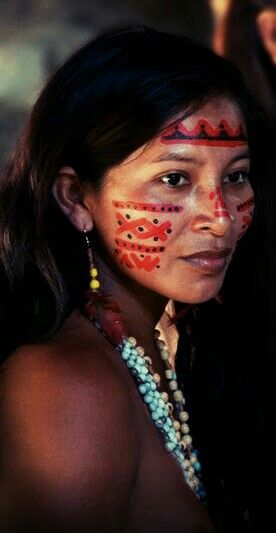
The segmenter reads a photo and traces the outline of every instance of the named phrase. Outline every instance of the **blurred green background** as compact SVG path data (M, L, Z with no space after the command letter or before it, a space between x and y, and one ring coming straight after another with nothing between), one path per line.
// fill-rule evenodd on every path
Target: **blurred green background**
M28 112L48 77L73 51L90 39L96 36L101 30L133 23L143 23L159 29L190 36L207 45L211 45L213 22L211 9L212 1L204 0L86 0L0 0L0 166L3 167L7 159L12 153ZM226 0L220 0L221 4Z

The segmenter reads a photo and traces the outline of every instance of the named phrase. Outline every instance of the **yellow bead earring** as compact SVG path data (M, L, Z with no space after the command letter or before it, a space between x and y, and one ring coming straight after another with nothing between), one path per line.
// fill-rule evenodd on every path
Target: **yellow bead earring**
M83 231L85 236L87 247L87 251L89 263L90 281L89 285L93 292L97 292L100 287L100 283L98 279L97 280L98 272L94 262L92 248L91 243L88 237L86 228L85 230L84 228Z

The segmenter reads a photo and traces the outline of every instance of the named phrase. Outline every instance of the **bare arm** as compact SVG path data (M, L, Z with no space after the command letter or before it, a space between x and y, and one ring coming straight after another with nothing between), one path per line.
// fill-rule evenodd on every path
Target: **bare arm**
M138 447L136 435L132 420L129 395L121 376L101 357L83 359L81 364L65 364L66 357L53 353L54 348L44 348L27 354L27 349L10 359L4 370L1 387L1 422L2 426L1 461L2 483L7 515L2 521L6 520L5 533L28 531L50 532L61 531L77 533L99 531L114 532L123 531L126 522L130 497L137 467Z

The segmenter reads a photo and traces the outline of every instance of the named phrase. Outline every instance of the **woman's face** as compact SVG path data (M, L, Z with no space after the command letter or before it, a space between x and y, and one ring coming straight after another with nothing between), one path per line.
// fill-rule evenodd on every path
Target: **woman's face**
M165 130L147 145L139 149L120 164L110 169L105 177L102 190L96 197L91 193L91 208L94 223L108 253L127 276L144 287L174 300L190 303L207 301L218 293L238 241L250 225L253 212L253 191L248 179L249 167L249 157L245 123L238 108L228 100L223 99L210 102L188 118Z

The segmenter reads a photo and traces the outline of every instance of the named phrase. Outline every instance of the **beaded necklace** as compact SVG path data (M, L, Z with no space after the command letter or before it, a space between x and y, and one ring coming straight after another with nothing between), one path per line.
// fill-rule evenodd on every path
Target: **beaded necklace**
M185 400L182 392L178 386L176 373L171 366L169 359L169 353L164 342L160 338L160 332L155 330L156 343L165 366L165 375L168 382L168 386L173 395L175 408L169 400L167 392L159 390L161 379L159 374L155 373L152 367L152 359L146 355L144 350L141 346L137 346L136 338L127 336L121 311L117 303L112 297L99 290L100 284L97 278L98 272L94 264L91 245L84 229L87 246L91 280L89 289L86 293L83 311L86 316L115 348L118 353L129 369L137 384L140 393L150 413L152 419L165 442L165 446L178 462L182 470L185 480L198 498L205 502L205 491L199 477L201 468L196 451L193 447L189 427L187 423L189 417L188 413L184 410Z
M160 390L160 375L154 372L152 368L152 361L150 357L146 355L143 348L137 345L137 340L133 337L127 337L123 338L116 348L116 350L128 367L136 382L140 393L150 413L151 417L165 442L166 449L175 457L181 468L187 483L195 493L200 500L205 501L205 490L199 478L199 474L201 466L198 460L197 453L193 448L189 427L187 423L189 417L187 412L184 410L185 400L182 391L178 388L176 372L171 367L169 361L169 354L163 341L159 340L160 332L155 329L155 335L157 339L157 344L166 367L165 374L168 382L169 388L173 392L173 396L175 401L175 410L169 400L168 393Z
M199 477L201 468L196 451L193 447L188 423L189 415L184 409L185 401L182 391L178 388L177 376L169 361L169 353L164 342L159 339L161 333L155 329L156 343L165 366L165 375L174 398L175 408L169 400L168 393L160 390L160 375L154 372L152 365L152 359L146 355L144 349L137 345L136 339L125 334L121 319L117 321L120 311L116 303L111 297L101 294L88 291L87 296L87 302L84 308L85 315L114 347L116 351L129 369L137 384L140 393L150 413L151 418L161 435L169 452L173 455L180 465L186 482L201 501L205 503L205 491ZM106 329L110 321L120 327L113 329ZM106 318L103 326L102 315Z

